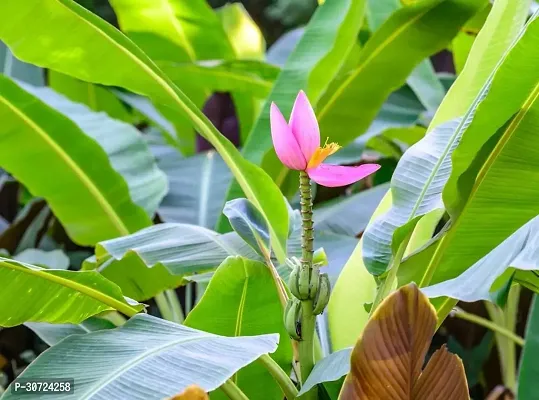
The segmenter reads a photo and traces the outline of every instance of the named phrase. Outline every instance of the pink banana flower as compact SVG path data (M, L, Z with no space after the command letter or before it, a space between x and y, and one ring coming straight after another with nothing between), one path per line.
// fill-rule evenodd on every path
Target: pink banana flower
M381 167L377 164L365 164L355 167L326 164L322 163L326 158L341 148L337 143L327 143L320 147L320 133L315 114L309 101L304 92L300 91L295 101L288 124L275 103L271 103L270 115L271 131L273 143L276 153L281 162L290 169L304 171L308 174L311 179L322 186L331 187L345 186L358 181L373 173Z

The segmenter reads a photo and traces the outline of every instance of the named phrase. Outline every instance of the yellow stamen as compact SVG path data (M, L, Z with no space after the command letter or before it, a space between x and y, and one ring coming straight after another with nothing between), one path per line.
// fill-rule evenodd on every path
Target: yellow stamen
M326 138L326 142L323 147L317 148L308 163L307 168L314 168L318 166L329 156L335 153L342 147L337 144L333 142L328 144L328 140Z

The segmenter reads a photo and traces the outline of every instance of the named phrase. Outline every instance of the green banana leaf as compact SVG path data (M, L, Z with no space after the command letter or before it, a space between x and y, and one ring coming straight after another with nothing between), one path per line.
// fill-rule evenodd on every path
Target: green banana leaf
M2 305L0 313L0 326L7 327L14 326L27 322L71 323L76 324L92 316L105 311L116 310L131 316L142 310L143 306L137 303L129 302L125 300L119 287L94 271L84 272L61 270L53 270L39 267L0 257L0 277L3 282L9 282L0 293L0 301Z
M8 78L0 76L0 113L3 123L0 129L0 150L1 166L11 173L30 190L32 194L46 199L54 213L62 223L70 237L79 244L92 245L101 240L128 234L151 224L151 220L143 209L135 204L131 198L128 186L120 174L114 170L104 149L93 139L83 132L77 124L26 91Z
M508 291L513 281L522 282L535 291L539 291L539 287L532 287L526 283L537 282L537 274L535 270L539 269L539 265L537 256L539 252L539 217L535 217L520 228L484 257L456 277L421 289L426 295L432 298L438 298L444 296L450 297L452 299L443 299L443 305L437 308L444 311L450 304L455 305L457 300L472 302L480 300L489 300L503 306L507 297ZM446 316L439 314L442 319Z
M538 196L539 174L534 166L538 156L536 149L539 142L536 133L539 110L539 71L532 66L539 61L539 49L536 44L539 33L539 13L528 22L522 34L500 64L490 83L486 87L487 92L478 106L473 120L461 142L462 151L474 159L469 168L458 178L461 195L467 200L456 207L447 207L452 219L451 227L425 251L429 253L436 248L436 256L419 263L414 263L413 257L398 270L402 283L412 280L425 284L434 284L456 277L492 250L506 238L532 218L539 214L539 207L535 200ZM515 185L515 178L521 183Z
M412 228L423 215L435 209L443 209L441 192L451 173L451 156L474 118L477 108L487 93L489 79L486 79L466 113L458 118L435 125L436 117L430 125L429 130L425 137L408 150L401 159L392 180L392 189L394 197L393 207L382 217L367 228L364 238L364 254L365 264L371 273L380 274L385 271L391 257L392 249L397 249L400 245L398 238L406 237L405 232ZM490 16L485 26L486 30L481 32L470 56L471 60L480 62L484 58L497 56L498 47L494 46L491 52L484 53L480 38L491 33L493 25L500 23L494 13L491 20ZM443 104L461 93L452 86L437 114L445 108ZM502 56L494 61L488 58L492 68L491 73L498 68L497 62ZM466 69L457 79L454 85L461 79L467 79ZM475 71L477 64L469 62L466 68ZM525 15L516 14L522 18L514 20L523 24ZM503 2L497 6L505 9ZM478 79L483 78L483 74L477 74ZM418 177L410 181L410 176ZM467 86L461 90L470 90ZM519 6L515 5L517 11Z
M231 178L231 173L222 159L214 150L183 159L177 152L173 151L160 156L156 154L158 167L167 174L170 186L169 191L160 205L158 213L165 222L176 222L192 224L207 228L213 228L222 210L226 191Z
M107 88L73 78L67 75L52 70L48 72L48 85L57 92L62 94L71 100L75 102L84 104L94 111L102 111L108 114L111 118L129 123L133 122L133 117L115 94Z
M184 283L184 278L200 273L212 271L230 255L242 255L252 259L259 259L256 253L234 233L222 235L195 225L164 223L147 228L131 235L98 243L95 257L86 260L83 265L84 270L98 270L101 274L117 284L127 296L141 301L146 300L167 289L174 288Z
M84 106L80 104L72 102L48 88L38 88L25 84L21 84L25 90L70 119L87 135L95 140L105 151L113 168L124 177L129 189L130 195L134 202L145 210L151 218L168 190L168 181L166 175L158 168L152 155L138 130L131 125L109 118L102 113L94 113Z
M365 0L344 0L325 3L318 7L306 28L304 33L289 57L274 85L270 95L266 100L261 113L254 126L243 148L243 153L246 158L256 164L261 165L265 155L272 147L271 136L269 132L269 109L272 102L276 103L286 116L290 113L297 93L302 89L306 91L314 106L317 102L319 97L328 86L342 65L355 42L363 19ZM282 166L274 154L269 167L264 167L273 176L277 176L278 171L282 170ZM232 182L226 201L243 196L237 182ZM229 229L227 218L221 217L217 226L218 231L223 232Z
M12 16L0 29L0 38L15 51L15 55L23 60L73 76L86 81L112 86L119 86L149 97L155 102L188 116L194 127L215 147L229 167L246 195L263 214L269 225L272 237L272 246L280 259L284 260L286 239L288 232L288 223L286 206L278 189L267 174L241 157L239 151L224 137L217 130L183 92L177 88L133 42L111 26L71 0L32 0L21 3L16 0L7 0L0 3L0 13ZM36 40L41 44L35 47Z
M24 325L33 331L42 340L48 345L51 346L55 345L68 336L76 334L84 334L105 329L112 329L116 327L113 323L105 319L96 317L92 317L76 325L74 324L55 324L36 322L26 322Z
M281 339L278 348L271 356L288 374L291 370L292 362L292 347L283 323L283 310L276 287L269 269L265 264L240 257L228 257L216 270L200 301L186 318L185 325L208 332L229 337L246 336L252 336L270 333L278 333ZM281 400L283 395L279 386L262 364L255 363L241 370L232 379L244 393L252 400ZM228 399L223 393L214 393L212 399Z
M32 379L73 379L77 399L143 398L149 400L160 400L182 392L188 385L195 384L207 391L215 390L239 370L264 354L271 353L276 350L279 339L277 334L232 338L215 335L166 321L147 315L137 315L120 328L94 332L83 335L71 335L40 355L18 378L19 380ZM9 389L3 393L2 400L18 398L18 394ZM67 398L65 392L46 395L52 400Z

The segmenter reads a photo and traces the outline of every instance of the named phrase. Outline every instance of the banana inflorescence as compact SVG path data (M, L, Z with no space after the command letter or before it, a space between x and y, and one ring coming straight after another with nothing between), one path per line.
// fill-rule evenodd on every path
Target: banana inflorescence
M290 275L288 284L290 291L293 296L288 302L285 311L285 323L287 330L292 338L296 340L301 340L301 301L313 300L313 314L317 315L322 313L328 303L330 294L330 283L328 275L324 273L320 274L319 270L322 263L313 264L312 268L302 264L301 260L294 257L286 260L292 270Z

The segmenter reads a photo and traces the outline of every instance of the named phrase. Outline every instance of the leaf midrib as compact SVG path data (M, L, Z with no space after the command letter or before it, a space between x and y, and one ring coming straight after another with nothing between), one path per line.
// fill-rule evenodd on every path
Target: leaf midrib
M196 113L185 103L180 98L173 88L167 84L164 78L151 69L149 65L118 43L112 39L98 27L94 25L70 8L60 0L55 1L83 23L89 26L106 40L141 67L143 71L150 75L158 84L179 106L191 119L198 128L207 135L207 139L211 142L213 140L212 144L220 154L231 170L245 193L257 207L269 223L270 219L266 212L255 195L242 172L233 161L230 153L222 143L220 139L227 141L213 125L206 124L201 117ZM283 258L286 254L286 249L282 248L278 239L274 245ZM272 225L268 224L270 229L275 236L278 237ZM238 151L239 163L243 161L248 162L242 158L241 154ZM254 165L249 166L260 169L263 172L260 168Z
M210 151L206 154L202 169L200 189L199 194L198 225L204 227L206 226L207 220L208 207L211 175L213 168L214 161L215 157L215 153Z
M0 95L0 102L4 103L17 117L33 131L43 139L46 144L67 164L68 168L73 171L75 175L79 177L79 181L84 185L93 196L98 204L109 218L110 222L114 225L120 235L128 235L130 231L115 211L113 207L103 195L99 189L92 180L60 145L38 125L33 121L21 110L13 105L4 97Z
M357 77L378 55L404 32L413 25L416 21L420 19L433 9L438 4L435 4L407 22L397 29L382 42L365 60L341 85L334 93L317 115L319 123L324 117L324 116L350 84L350 82L354 81Z
M31 268L22 266L4 259L0 258L0 268L6 268L30 275L49 281L83 294L89 297L115 309L129 316L134 316L139 312L127 304L125 304L118 300L88 286L81 284L74 280L67 279L57 275L52 274L50 270L41 269L34 266Z
M212 335L207 334L193 337L187 339L183 338L173 341L161 346L156 347L144 352L133 359L128 361L120 366L104 379L100 379L79 399L84 400L89 399L107 385L127 371L144 361L149 356L158 354L167 349L178 345L178 344L190 342L209 338L213 338Z

